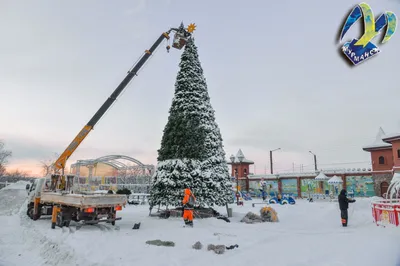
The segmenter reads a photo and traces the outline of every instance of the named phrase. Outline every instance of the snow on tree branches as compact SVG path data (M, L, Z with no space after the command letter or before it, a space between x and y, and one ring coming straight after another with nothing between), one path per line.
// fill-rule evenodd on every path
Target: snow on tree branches
M206 82L193 39L189 40L181 57L180 67L175 84L175 93L169 113L168 121L165 127L161 143L161 147L158 151L158 164L153 180L150 198L150 204L154 206L159 204L176 206L181 204L184 189L191 186L197 201L201 206L223 205L232 201L232 194L230 182L230 177L223 147L221 134L215 119L214 111L211 105Z

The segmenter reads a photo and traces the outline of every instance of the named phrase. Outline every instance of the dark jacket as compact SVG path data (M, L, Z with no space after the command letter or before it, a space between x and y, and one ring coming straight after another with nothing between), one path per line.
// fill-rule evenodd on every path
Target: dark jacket
M342 189L339 196L338 195L338 199L340 210L347 210L348 208L348 203L352 203L356 200L348 199L346 195L347 193L348 192L344 189Z

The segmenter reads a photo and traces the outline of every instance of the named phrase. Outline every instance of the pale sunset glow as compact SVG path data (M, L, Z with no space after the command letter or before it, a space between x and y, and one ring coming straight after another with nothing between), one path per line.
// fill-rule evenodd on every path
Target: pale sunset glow
M380 125L388 132L398 131L398 122L386 114L396 114L399 92L389 79L377 77L376 71L392 77L397 65L397 49L400 38L393 37L382 54L355 69L350 69L338 54L340 46L337 37L341 21L353 3L342 0L333 3L329 12L319 13L327 3L315 1L306 8L313 16L302 16L297 10L306 10L302 1L293 3L256 1L250 6L245 2L236 2L227 12L225 2L197 1L192 9L175 1L124 1L117 3L105 2L93 8L91 3L72 1L61 3L44 0L43 4L7 2L7 23L0 23L3 39L1 45L2 57L0 87L2 102L0 106L0 137L13 152L8 169L23 169L35 175L40 175L39 161L51 158L55 152L60 154L99 108L124 77L126 72L162 32L179 23L196 23L195 37L211 100L221 132L227 158L241 148L247 157L255 162L255 172L260 173L269 172L269 150L281 147L280 151L274 153L275 171L313 170L313 158L307 151L317 153L320 167L370 167L370 157L360 148L372 141ZM177 50L165 51L165 43L156 52L69 160L68 165L79 159L95 158L111 154L123 154L150 164L157 164L157 155L174 91L174 87L181 51ZM371 1L370 5L378 12L399 8L396 1ZM265 10L284 10L288 20L280 18L281 12L271 12L265 17ZM358 30L355 25L345 36L353 36ZM277 21L280 27L265 27ZM282 29L299 28L287 34ZM250 41L257 35L257 42ZM243 22L254 19L250 24Z
M248 266L400 266L400 87L398 83L400 36L400 0L304 0L300 1L232 0L72 0L64 1L44 0L32 1L0 0L0 266L67 266L71 265L104 266L160 266Z

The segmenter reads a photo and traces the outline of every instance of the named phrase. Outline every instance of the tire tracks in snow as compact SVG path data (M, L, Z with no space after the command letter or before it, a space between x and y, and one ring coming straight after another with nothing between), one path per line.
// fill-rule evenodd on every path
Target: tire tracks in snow
M102 224L96 224L92 225L100 229L100 231L105 232L109 232L113 230L113 229L109 227Z
M73 265L81 265L102 266L105 264L93 263L82 257L78 257L75 252L74 248L65 243L65 239L72 233L73 234L77 229L75 230L69 227L67 230L63 229L62 233L66 233L66 237L59 238L59 241L50 239L46 234L45 230L37 226L38 221L31 220L26 214L27 202L24 202L19 211L21 231L24 239L34 250L38 250L40 256L43 260L40 265L50 265L54 266ZM49 227L50 229L50 222Z

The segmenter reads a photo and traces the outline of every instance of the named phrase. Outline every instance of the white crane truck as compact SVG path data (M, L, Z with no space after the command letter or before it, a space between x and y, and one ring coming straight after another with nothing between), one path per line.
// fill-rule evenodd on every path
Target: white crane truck
M56 161L53 165L54 174L43 178L36 179L29 189L29 199L27 215L34 220L38 219L43 215L52 215L52 228L54 229L56 225L60 227L69 226L71 220L78 221L82 221L88 224L94 224L104 221L115 225L115 221L122 219L116 217L116 211L120 210L127 204L127 197L123 195L85 193L78 190L79 182L74 182L76 178L72 175L65 175L64 170L68 159L90 132L101 118L112 105L124 89L161 43L165 39L170 40L169 33L175 32L172 47L180 50L186 45L196 27L195 24L189 24L186 29L182 22L180 27L171 29L161 34L156 41L142 56L132 68L128 71L127 75L86 125L82 129ZM171 47L167 45L167 52Z

